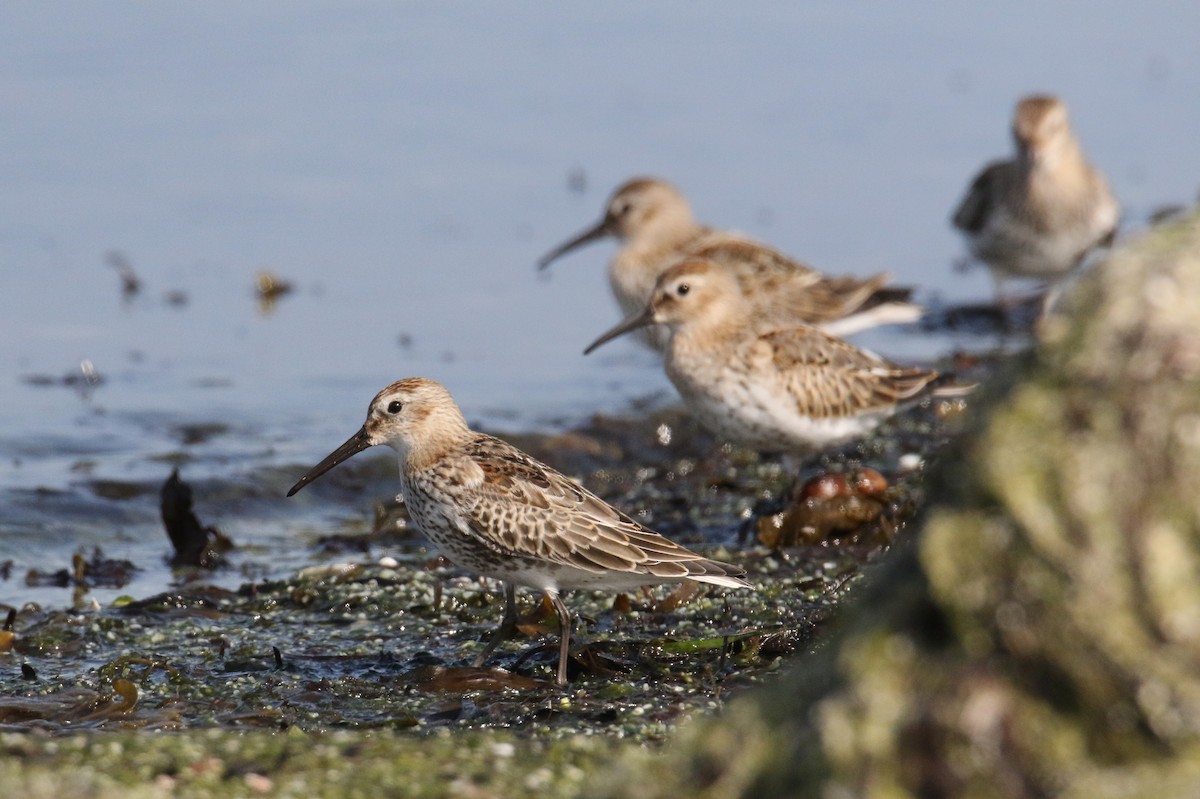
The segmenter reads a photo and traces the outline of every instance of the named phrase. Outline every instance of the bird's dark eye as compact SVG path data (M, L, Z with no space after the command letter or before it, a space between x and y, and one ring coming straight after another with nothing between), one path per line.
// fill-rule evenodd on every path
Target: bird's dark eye
M685 283L677 286L676 291L677 296L685 296L690 290L690 286Z
M629 213L632 207L628 202L619 204L616 209L616 216L623 216Z
M387 407L388 414L396 414L400 412L402 408L402 402L393 400Z

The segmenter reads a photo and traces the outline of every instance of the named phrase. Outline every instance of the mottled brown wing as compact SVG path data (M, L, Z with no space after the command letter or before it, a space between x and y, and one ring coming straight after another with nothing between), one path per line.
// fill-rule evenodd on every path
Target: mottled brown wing
M766 350L782 381L803 414L819 419L851 415L889 408L919 395L939 375L933 370L901 367L814 328L795 327L765 332L755 345Z
M995 161L986 166L974 179L962 201L952 216L952 221L955 227L968 233L976 234L982 231L994 210L994 199L997 195L1000 186L1005 180L1005 173L1012 167L1009 161Z
M863 279L845 276L839 277L823 277L803 287L782 286L772 306L785 311L789 311L809 323L818 324L842 318L862 309L890 280L889 273L882 273Z
M863 279L847 276L831 277L766 245L726 233L710 232L699 236L687 246L687 254L707 259L733 271L745 296L763 305L766 311L777 312L815 324L840 319L861 309L890 281L890 275L882 273Z
M609 570L642 573L659 577L710 576L740 578L744 570L704 558L646 528L568 478L497 438L479 435L465 451L483 473L482 483L461 489L470 529L489 545L506 552L526 555L598 573Z
M685 247L686 255L710 260L734 271L743 290L750 289L755 292L769 292L785 284L806 285L820 280L822 275L813 268L761 243L727 233L709 232L699 236Z

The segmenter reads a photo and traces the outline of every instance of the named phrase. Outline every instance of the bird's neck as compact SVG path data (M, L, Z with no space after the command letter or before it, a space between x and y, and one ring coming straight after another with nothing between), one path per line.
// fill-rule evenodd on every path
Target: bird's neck
M679 359L697 357L711 361L713 352L722 349L738 339L739 332L753 323L741 309L720 301L705 308L703 313L691 319L686 323L668 325L671 331L669 349Z
M1073 136L1064 136L1035 152L1023 151L1021 161L1022 165L1031 178L1035 180L1041 177L1052 178L1058 180L1077 174L1084 174L1087 170L1087 162L1078 143Z
M656 217L649 221L628 240L628 247L643 251L676 249L702 229L693 218L688 209L660 211Z
M400 459L401 471L408 474L427 470L450 454L456 451L472 434L464 418L459 414L452 417L442 415L439 419L428 419L419 434L393 445Z
M1085 211L1098 191L1098 181L1092 168L1073 138L1068 138L1039 157L1031 166L1027 174L1029 205L1050 217L1065 216L1072 218Z

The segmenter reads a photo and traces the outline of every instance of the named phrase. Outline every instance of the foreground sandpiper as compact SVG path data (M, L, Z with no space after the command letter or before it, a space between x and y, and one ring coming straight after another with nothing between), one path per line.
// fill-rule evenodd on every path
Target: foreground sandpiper
M908 290L884 288L890 278L885 272L865 279L828 276L764 244L733 233L717 230L698 224L685 197L671 184L655 178L635 178L621 185L609 200L601 222L554 249L538 262L543 269L564 254L588 242L607 236L617 237L623 244L610 262L609 275L612 290L625 315L643 310L661 273L685 256L704 258L733 271L746 298L764 313L779 314L785 319L816 325L834 334L845 335L880 324L908 322L919 318L923 309L907 301ZM662 351L666 342L665 331L647 331L644 340Z
M364 427L308 472L287 492L289 497L328 470L373 445L389 445L399 457L401 496L414 523L447 558L463 568L504 582L506 603L503 625L476 660L478 666L514 630L517 617L513 585L521 585L541 590L557 609L561 633L556 683L565 685L572 620L559 592L576 588L624 591L651 584L693 581L733 588L749 587L743 568L702 557L646 528L568 478L502 440L470 430L457 404L443 385L425 378L405 378L386 387L372 399Z
M1023 98L1016 106L1012 129L1017 151L1014 158L990 163L977 175L952 217L953 225L964 233L973 255L990 267L996 282L998 300L1004 301L1003 282L1006 277L1027 277L1054 283L1065 276L1096 246L1110 244L1118 225L1119 207L1102 175L1087 160L1071 128L1064 103L1052 96L1036 95Z
M784 324L761 318L742 295L732 274L707 260L687 259L668 269L660 278L646 307L597 339L586 349L586 354L619 335L656 323L670 330L664 368L692 414L716 434L736 444L762 451L808 452L866 434L894 413L931 393L937 371L899 366L808 325Z

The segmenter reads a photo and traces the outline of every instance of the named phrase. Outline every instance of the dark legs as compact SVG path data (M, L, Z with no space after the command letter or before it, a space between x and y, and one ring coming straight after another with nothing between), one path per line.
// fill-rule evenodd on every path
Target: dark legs
M567 662L569 654L571 629L571 617L563 601L557 592L548 589L544 592L554 606L560 621L560 647L556 683L560 686L565 686L567 682Z
M512 583L503 582L505 593L505 610L501 625L489 641L484 650L478 655L473 663L474 667L481 667L498 645L512 637L516 630L517 620L517 612L515 600L515 588Z
M491 638L485 648L475 659L473 663L474 667L481 667L499 644L512 637L516 630L517 616L514 585L505 581L505 611L501 626ZM567 662L569 655L572 619L568 610L557 591L546 589L545 594L553 605L560 621L560 644L556 683L560 686L567 685Z

